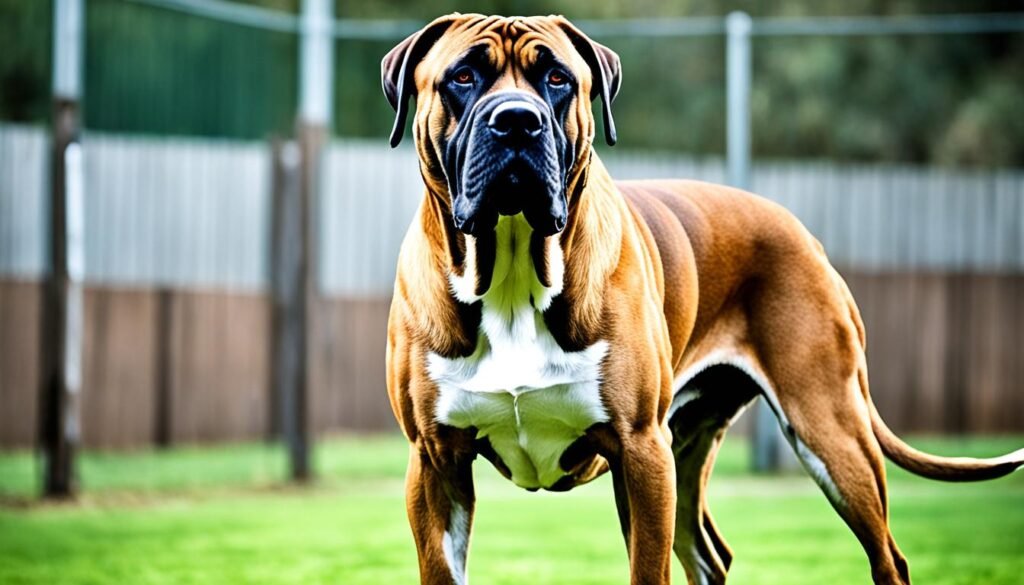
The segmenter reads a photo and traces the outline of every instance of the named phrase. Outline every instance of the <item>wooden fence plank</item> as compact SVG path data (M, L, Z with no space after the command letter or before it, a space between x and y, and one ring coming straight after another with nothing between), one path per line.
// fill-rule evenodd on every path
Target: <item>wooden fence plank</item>
M0 448L35 445L38 434L39 402L37 390L39 382L39 332L41 284L37 282L14 280L0 281Z

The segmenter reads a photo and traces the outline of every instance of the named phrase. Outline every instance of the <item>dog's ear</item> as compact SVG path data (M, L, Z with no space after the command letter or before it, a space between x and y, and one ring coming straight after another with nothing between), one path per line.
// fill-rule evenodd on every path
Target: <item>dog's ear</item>
M401 42L386 54L381 63L382 85L384 93L396 113L393 129L390 138L391 147L395 147L400 143L403 136L408 110L408 101L416 92L414 76L415 68L437 41L455 21L457 14L439 18Z
M620 60L618 55L607 47L592 40L564 18L559 18L559 24L592 71L593 83L590 96L592 100L600 95L602 102L602 110L606 140L609 145L614 145L617 140L615 125L611 110L611 105L620 88L622 76Z

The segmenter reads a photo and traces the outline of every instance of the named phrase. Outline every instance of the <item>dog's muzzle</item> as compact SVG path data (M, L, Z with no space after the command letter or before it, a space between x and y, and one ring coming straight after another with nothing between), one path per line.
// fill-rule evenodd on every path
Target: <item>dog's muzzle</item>
M448 177L453 199L453 216L456 227L467 234L478 235L494 228L499 215L523 214L534 231L545 237L560 232L566 225L567 207L564 189L565 178L555 140L549 107L537 97L522 91L505 91L481 99L469 113L453 139L454 152L449 152L456 162L454 176Z

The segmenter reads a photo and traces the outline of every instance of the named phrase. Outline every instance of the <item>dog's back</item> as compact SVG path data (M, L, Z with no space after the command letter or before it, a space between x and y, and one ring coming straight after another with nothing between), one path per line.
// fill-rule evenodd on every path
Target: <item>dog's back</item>
M697 316L693 329L686 343L694 348L711 325L719 321L724 312L744 309L736 306L756 288L817 279L830 282L838 277L828 264L821 245L787 209L765 198L737 189L710 183L688 180L641 180L637 181L617 181L616 185L634 212L634 217L649 230L664 268L665 310L675 351L674 360L678 369L682 365L683 349L675 341L684 339L673 331L674 315L682 313L688 300L681 298L678 292L692 287L697 290Z

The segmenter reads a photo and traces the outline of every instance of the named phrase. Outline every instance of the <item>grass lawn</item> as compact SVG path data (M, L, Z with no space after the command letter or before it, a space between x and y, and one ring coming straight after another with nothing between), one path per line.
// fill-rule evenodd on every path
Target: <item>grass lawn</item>
M0 454L0 580L1 584L316 584L373 585L417 582L415 554L404 511L402 478L407 451L400 437L334 439L321 443L316 460L321 480L309 488L280 487L286 464L280 448L257 445L175 450L163 453L85 454L81 467L85 495L76 504L26 504L35 487L36 466L29 453ZM609 478L566 494L528 493L511 486L484 463L476 467L479 503L470 560L470 581L479 584L627 584L627 559L617 525ZM711 505L720 528L736 552L730 584L862 584L870 581L867 561L855 539L807 477L759 478L744 474L746 452L742 440L732 439L723 450L712 484ZM1018 585L1024 581L1024 472L983 484L941 484L890 471L892 531L910 562L914 582L935 585ZM946 454L992 455L1021 447L1024 438L919 441L917 446ZM675 583L685 583L683 571L676 566Z

